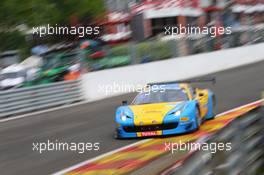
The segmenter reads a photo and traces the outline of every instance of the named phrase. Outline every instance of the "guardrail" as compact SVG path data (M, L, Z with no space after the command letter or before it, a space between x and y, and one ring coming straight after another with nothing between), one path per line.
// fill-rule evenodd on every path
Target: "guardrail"
M69 104L83 100L83 96L81 90L80 80L75 80L73 81L66 81L44 85L38 85L33 87L13 89L0 92L0 118L7 117L13 115L39 110L62 105Z
M180 166L176 166L172 169L162 174L171 175L208 175L212 174L217 175L232 175L245 174L252 175L257 174L264 169L260 170L261 166L263 169L264 162L263 158L264 154L264 149L263 151L264 143L264 114L259 107L240 117L236 119L214 135L209 138L205 143L231 143L232 147L231 151L219 151L215 153L211 153L209 149L208 151L202 150L198 150L193 152L182 162Z

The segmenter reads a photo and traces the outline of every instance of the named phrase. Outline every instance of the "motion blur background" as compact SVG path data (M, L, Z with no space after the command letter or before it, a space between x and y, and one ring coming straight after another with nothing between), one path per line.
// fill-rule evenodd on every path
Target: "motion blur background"
M210 174L261 174L263 170L263 111L260 112L261 100L260 93L264 88L263 82L264 64L263 60L264 22L264 0L84 0L80 1L72 0L0 0L0 166L1 174L48 174L56 172L76 164L138 141L139 140L117 140L113 139L115 109L125 99L131 100L135 94L128 94L112 97L117 94L102 95L97 91L98 85L112 83L115 79L119 83L148 83L152 81L164 81L190 78L207 74L217 77L217 84L213 86L206 84L200 87L213 89L218 99L216 114L259 100L251 105L220 115L218 119L210 121L204 127L201 133L222 130L210 138L208 142L232 142L234 149L230 154L226 152L215 155L200 151L196 153L183 165L164 174ZM138 174L157 174L180 160L181 156L176 155L168 161L162 146L164 139L148 140L146 150L128 148L127 154L120 156L120 152L114 155L110 154L107 164L103 161L96 166L88 164L72 173L93 173L112 172L112 174L124 174L134 171ZM33 142L40 141L44 142L48 139L60 139L67 142L99 142L103 144L99 152L89 152L81 155L68 152L51 152L43 155L33 152L31 147ZM186 26L214 28L231 27L232 34L219 34L215 37L204 34L188 34L166 35L165 26L179 27ZM82 37L78 34L45 34L41 36L35 32L34 28L44 28L49 31L48 27L99 27L99 33L86 34ZM18 115L70 104L81 101L85 103L60 108L54 111L36 113L17 120L13 119ZM224 122L242 115L247 116L232 123L225 129L220 129L228 124ZM146 165L146 169L141 167L153 159L160 158L154 164ZM170 137L165 139L177 139L179 137ZM248 113L252 108L258 108ZM191 134L198 136L196 132ZM91 165L94 169L89 169Z
M43 84L57 81L77 79L80 73L133 64L137 64L176 57L229 48L256 43L263 42L264 0L146 0L105 0L83 1L77 2L73 0L64 1L36 0L27 0L22 3L17 0L2 0L0 7L0 38L1 42L0 49L1 53L0 57L1 81L1 90L5 89ZM197 27L226 27L231 27L233 33L214 36L200 34L170 35L165 36L165 26L172 26L177 27L186 25ZM41 36L35 33L33 28L40 27L46 27L50 26L85 27L99 27L99 34L91 34L81 37L77 34L71 35L54 34Z

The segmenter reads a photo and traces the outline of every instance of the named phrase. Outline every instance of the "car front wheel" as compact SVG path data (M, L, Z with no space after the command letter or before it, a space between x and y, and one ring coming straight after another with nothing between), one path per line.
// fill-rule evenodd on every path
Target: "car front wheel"
M199 112L198 108L196 108L195 115L196 126L196 130L198 130L201 124L200 112Z

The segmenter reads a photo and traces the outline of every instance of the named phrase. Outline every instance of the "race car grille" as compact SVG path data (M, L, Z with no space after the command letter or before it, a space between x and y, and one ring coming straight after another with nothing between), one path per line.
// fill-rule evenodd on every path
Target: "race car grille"
M126 132L140 132L153 131L164 130L173 129L177 127L178 125L178 123L171 123L167 124L163 124L153 125L139 126L135 126L123 127Z

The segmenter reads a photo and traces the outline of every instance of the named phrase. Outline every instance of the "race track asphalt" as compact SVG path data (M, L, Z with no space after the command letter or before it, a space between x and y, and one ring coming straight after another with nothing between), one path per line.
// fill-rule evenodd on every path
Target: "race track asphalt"
M0 175L13 175L18 174L22 175L45 174L49 174L65 168L88 159L140 140L141 139L125 140L116 140L113 138L114 124L114 118L115 108L121 104L121 101L126 99L131 100L134 95L128 94L99 101L46 113L6 122L0 123ZM219 113L250 102L260 99L261 90L264 90L264 61L259 63L246 66L221 72L215 74L217 81L216 85L205 84L200 87L210 87L215 93L217 97L217 112ZM32 142L47 142L47 140L55 141L56 140L64 142L100 142L100 151L92 151L81 154L69 151L53 151L40 154L32 150Z

